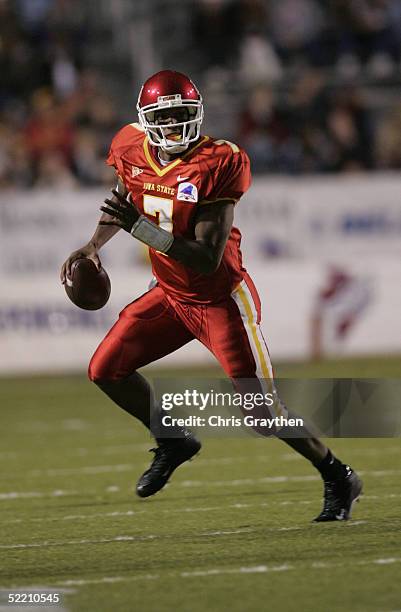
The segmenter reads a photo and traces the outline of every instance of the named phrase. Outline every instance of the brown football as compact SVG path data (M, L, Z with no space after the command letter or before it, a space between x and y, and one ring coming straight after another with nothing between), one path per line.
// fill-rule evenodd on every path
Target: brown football
M97 310L103 307L107 302L110 296L111 290L111 285L109 277L103 267L98 271L93 261L86 258L82 258L75 261L71 267L71 278L67 278L66 282L64 285L66 292L71 301L80 308L87 310Z

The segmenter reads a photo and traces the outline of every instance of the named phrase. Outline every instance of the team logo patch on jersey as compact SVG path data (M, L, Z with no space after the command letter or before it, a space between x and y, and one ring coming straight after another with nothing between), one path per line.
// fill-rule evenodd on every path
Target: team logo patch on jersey
M194 184L187 182L183 182L178 185L178 189L177 198L179 200L190 202L198 202L198 192L197 188Z
M132 166L132 177L135 177L140 174L143 173L143 169L140 168L135 166Z

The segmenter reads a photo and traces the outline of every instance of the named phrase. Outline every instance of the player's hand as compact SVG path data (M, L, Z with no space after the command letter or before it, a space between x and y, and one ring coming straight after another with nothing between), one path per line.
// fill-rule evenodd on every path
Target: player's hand
M99 271L101 267L101 262L99 258L97 250L93 244L94 243L88 243L88 244L72 253L63 264L61 268L60 275L60 279L62 284L66 284L67 277L71 279L71 267L74 261L78 259L85 258L91 259L95 264Z
M121 228L130 233L133 226L140 216L140 214L132 200L129 199L130 195L124 196L115 189L111 190L116 200L105 199L104 201L107 206L103 206L99 209L114 218L110 221L105 221L103 220L98 223L101 225L113 225Z

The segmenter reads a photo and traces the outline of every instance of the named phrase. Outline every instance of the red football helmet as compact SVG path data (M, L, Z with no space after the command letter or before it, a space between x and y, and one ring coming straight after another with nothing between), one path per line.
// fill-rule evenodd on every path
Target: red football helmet
M171 154L179 153L186 150L189 144L197 140L200 134L200 128L203 118L203 110L202 97L198 89L188 77L181 73L169 70L164 70L153 75L144 83L139 94L137 108L140 123L147 135L151 144L162 149Z

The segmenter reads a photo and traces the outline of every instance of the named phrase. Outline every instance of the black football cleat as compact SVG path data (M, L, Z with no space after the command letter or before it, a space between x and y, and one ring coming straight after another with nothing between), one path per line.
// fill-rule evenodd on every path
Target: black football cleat
M343 478L333 481L324 481L324 499L322 512L314 519L314 522L344 521L351 519L351 513L354 502L358 501L359 497L362 492L362 482L358 476L349 466L345 466L345 473Z
M163 488L176 468L184 462L189 460L199 452L201 444L193 434L189 431L185 430L184 438L169 439L165 441L161 441L158 447L149 450L155 453L154 458L149 468L140 478L137 484L136 491L138 496L144 498L153 495Z

